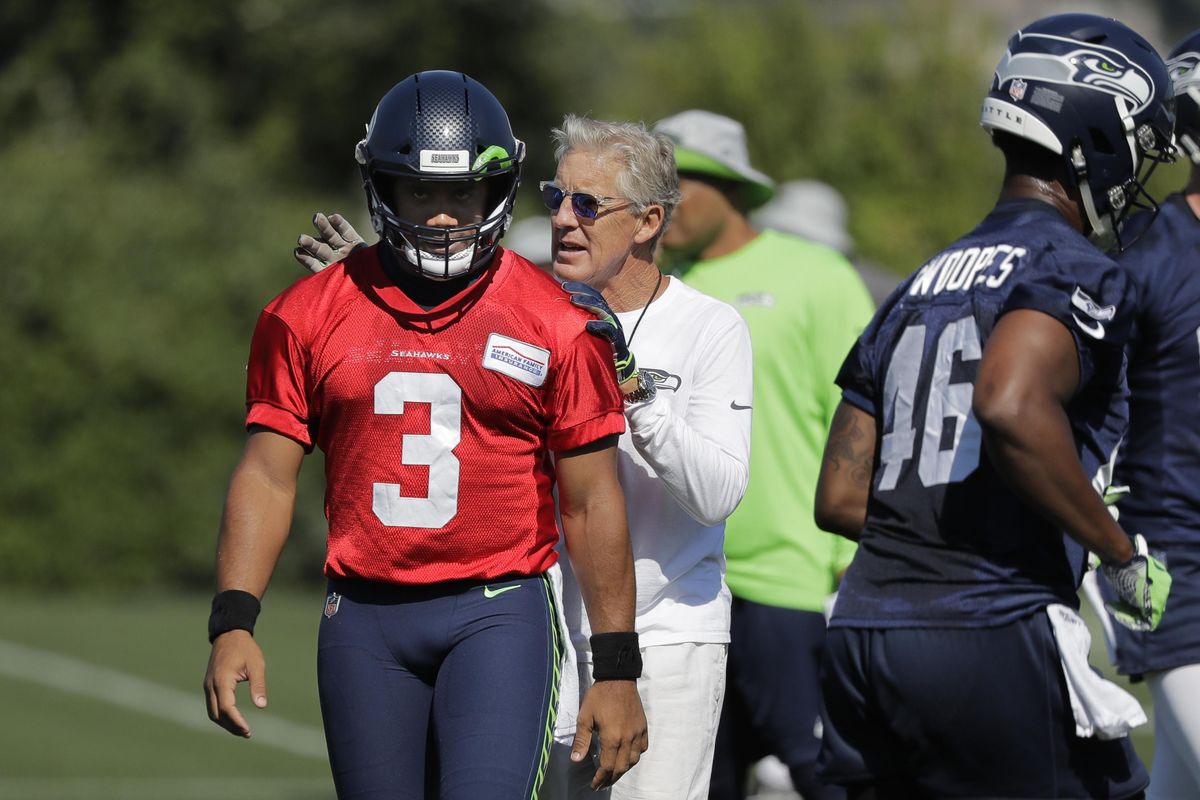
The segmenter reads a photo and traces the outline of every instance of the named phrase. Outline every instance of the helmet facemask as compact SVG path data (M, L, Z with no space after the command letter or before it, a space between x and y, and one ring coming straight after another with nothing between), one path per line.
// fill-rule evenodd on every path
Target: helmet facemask
M438 180L420 179L421 183L449 186L481 182L486 190L483 208L488 211L480 219L464 222L452 227L433 226L401 216L394 208L394 186L401 181L415 181L413 177L376 171L364 183L373 225L379 235L396 253L402 266L409 266L417 275L434 280L451 280L477 271L489 263L497 245L511 223L511 212L518 185L517 177L513 172L478 178Z
M1167 141L1147 122L1132 130L1135 123L1132 116L1128 114L1123 99L1115 98L1127 127L1131 131L1126 134L1124 144L1127 148L1134 167L1129 178L1101 190L1090 185L1087 160L1082 146L1076 144L1071 148L1070 164L1079 189L1083 207L1091 229L1089 239L1100 249L1121 252L1135 243L1140 233L1125 241L1121 235L1125 223L1135 212L1147 212L1157 216L1159 205L1146 188L1157 166L1175 161L1175 150L1171 141ZM1140 226L1139 230L1143 231L1149 226Z

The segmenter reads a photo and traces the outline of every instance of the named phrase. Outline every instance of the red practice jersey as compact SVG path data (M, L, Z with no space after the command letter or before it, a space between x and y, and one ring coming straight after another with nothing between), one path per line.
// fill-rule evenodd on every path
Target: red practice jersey
M554 563L557 534L551 490L555 475L548 452L574 449L625 429L621 398L613 373L611 345L584 330L590 315L573 305L558 284L522 257L501 248L485 275L457 296L426 312L387 279L376 246L355 251L345 262L298 281L269 304L258 320L248 366L247 425L261 425L326 454L327 575L413 584L541 573Z

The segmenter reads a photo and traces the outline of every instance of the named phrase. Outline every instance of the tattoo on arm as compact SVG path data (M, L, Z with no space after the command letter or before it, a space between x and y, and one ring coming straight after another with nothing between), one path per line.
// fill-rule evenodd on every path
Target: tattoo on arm
M868 435L859 424L856 411L845 406L840 406L835 413L832 423L827 448L827 459L835 471L848 470L850 479L858 486L863 487L868 486L873 473L874 461L874 439Z

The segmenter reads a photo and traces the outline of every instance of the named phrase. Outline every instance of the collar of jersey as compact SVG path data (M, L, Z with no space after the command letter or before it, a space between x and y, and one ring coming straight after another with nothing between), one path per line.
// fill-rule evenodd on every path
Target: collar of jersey
M1053 206L1048 203L1032 198L1014 198L998 202L989 214L988 218L1022 216L1026 221L1036 218L1043 221L1060 224L1073 231L1075 230L1061 213Z
M369 249L371 256L366 275L368 285L363 287L393 313L407 318L433 321L445 317L457 318L464 314L494 285L499 286L510 274L512 257L502 248L498 248L492 262L483 272L480 278L439 305L426 309L419 305L393 283L384 269L378 249L383 244L377 244Z

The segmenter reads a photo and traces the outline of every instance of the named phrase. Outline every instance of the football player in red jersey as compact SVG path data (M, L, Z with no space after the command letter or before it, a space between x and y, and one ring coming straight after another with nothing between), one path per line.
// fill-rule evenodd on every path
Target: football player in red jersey
M265 663L252 632L263 594L289 530L300 461L316 446L326 454L329 591L319 634L318 676L327 743L340 798L530 798L539 791L550 746L562 652L556 593L549 576L557 536L551 487L557 482L563 529L592 623L596 681L580 711L580 729L598 730L601 748L593 786L609 786L632 767L648 744L645 717L635 688L641 662L634 625L634 576L622 491L616 478L616 443L625 425L609 345L584 329L590 317L536 266L498 245L511 216L524 145L513 137L504 108L485 87L461 73L433 71L410 76L384 95L356 152L379 244L357 249L336 266L300 280L272 301L259 317L248 364L248 443L231 479L217 550L217 590L208 631L213 647L205 682L209 718L236 735L251 733L235 702L236 684L248 680L254 705L266 706Z

